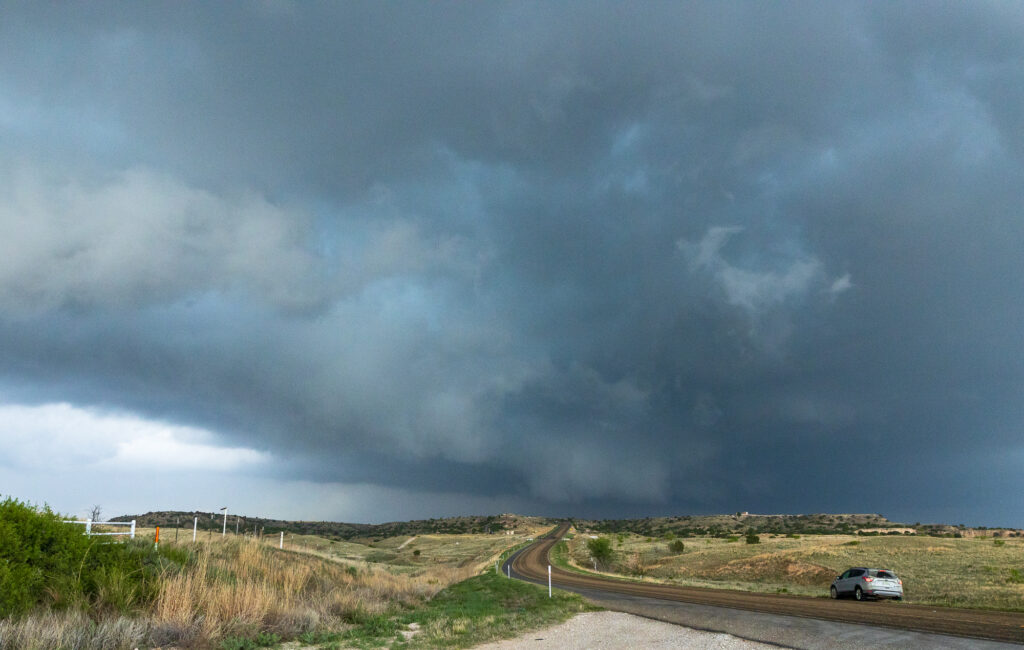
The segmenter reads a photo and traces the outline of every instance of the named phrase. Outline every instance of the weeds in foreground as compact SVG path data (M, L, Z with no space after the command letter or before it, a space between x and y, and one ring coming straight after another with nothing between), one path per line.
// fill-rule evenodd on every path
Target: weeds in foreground
M166 563L153 583L153 596L133 601L122 595L121 600L134 616L122 615L120 607L44 609L0 621L0 646L6 650L56 648L75 650L159 646L205 647L222 642L240 648L257 647L268 638L293 638L312 631L343 632L358 626L385 632L392 613L421 605L440 590L475 573L475 566L458 569L448 567L428 568L400 575L372 565L354 572L351 566L305 554L277 550L248 538L231 538L190 548L161 545L161 554L187 553L186 564ZM113 582L102 602L116 602L115 594L130 594Z

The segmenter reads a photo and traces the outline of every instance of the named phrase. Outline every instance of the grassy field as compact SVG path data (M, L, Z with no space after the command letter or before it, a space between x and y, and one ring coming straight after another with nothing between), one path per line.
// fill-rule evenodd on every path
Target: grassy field
M315 647L372 647L389 646L446 647L517 634L529 626L565 618L585 607L578 598L566 596L548 601L544 589L497 579L492 564L503 550L523 541L526 535L426 535L355 543L309 536L286 536L284 550L277 549L278 538L258 540L250 536L205 534L193 544L190 531L179 531L176 544L173 530L161 529L160 556L153 554L153 530L139 529L137 539L129 545L141 557L162 558L153 587L143 595L132 585L108 579L93 600L67 604L42 594L36 609L0 619L0 648L129 648L171 646L233 650L277 646L288 640ZM410 626L420 628L408 640L402 632L411 633Z
M613 559L600 572L668 583L763 592L789 593L825 597L833 577L852 566L866 566L893 569L903 581L907 602L947 606L1024 611L1024 540L980 538L964 539L906 536L809 535L803 536L760 535L760 544L747 544L743 535L730 538L697 537L682 539L684 550L680 553L668 549L673 540L625 534L612 536ZM579 535L566 543L561 561L591 572L594 565L585 545L589 535Z

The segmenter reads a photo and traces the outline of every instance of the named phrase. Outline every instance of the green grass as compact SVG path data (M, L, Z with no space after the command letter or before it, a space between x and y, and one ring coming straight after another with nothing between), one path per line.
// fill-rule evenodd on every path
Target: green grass
M363 614L352 618L353 627L344 633L307 633L297 638L302 643L323 648L463 648L494 640L514 637L531 630L563 621L580 612L598 610L577 595L555 590L551 599L545 588L500 576L490 570L482 574L448 587L426 603L414 609L390 614ZM408 640L400 633L417 630Z
M408 643L408 647L466 647L495 639L513 637L530 630L563 621L580 612L597 610L575 594L554 590L552 598L548 598L547 590L539 586L498 576L491 571L456 584L441 592L422 608L410 613L401 620L402 624L417 623L423 631Z

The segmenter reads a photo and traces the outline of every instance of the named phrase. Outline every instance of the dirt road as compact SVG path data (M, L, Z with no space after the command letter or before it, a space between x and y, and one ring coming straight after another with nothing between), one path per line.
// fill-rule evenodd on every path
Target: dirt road
M682 602L766 613L886 627L930 633L1017 643L1024 643L1024 614L1004 612L958 609L888 602L860 602L699 588L624 581L575 573L552 567L552 582L557 587L577 588L590 591ZM513 557L511 563L513 574L532 581L546 584L548 575L548 553L569 528L567 523Z

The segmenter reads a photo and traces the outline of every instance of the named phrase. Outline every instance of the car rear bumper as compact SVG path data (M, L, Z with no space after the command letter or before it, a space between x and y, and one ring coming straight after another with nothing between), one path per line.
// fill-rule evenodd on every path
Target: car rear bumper
M881 589L879 590L865 590L865 595L881 598L893 598L902 597L903 595L902 591L886 589Z

